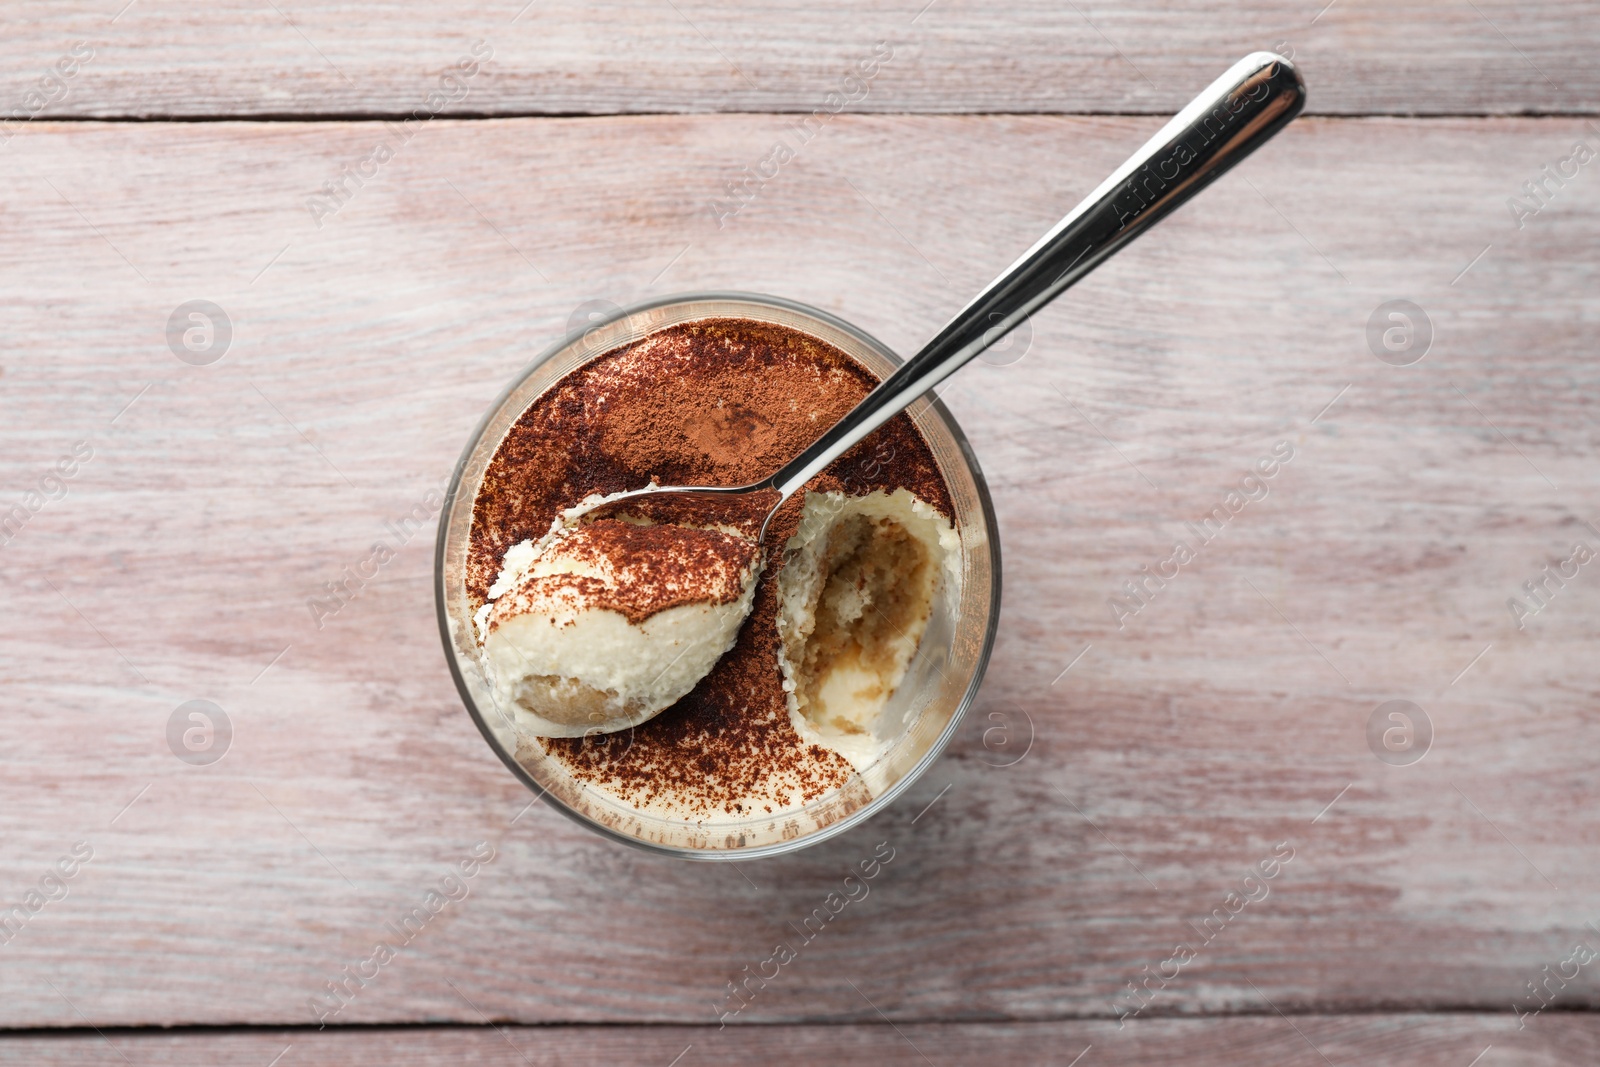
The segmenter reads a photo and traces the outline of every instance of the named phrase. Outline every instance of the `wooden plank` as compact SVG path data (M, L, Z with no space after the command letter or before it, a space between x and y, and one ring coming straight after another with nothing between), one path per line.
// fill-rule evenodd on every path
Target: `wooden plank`
M1591 1016L1561 1015L1519 1032L1510 1014L1307 1016L1268 1015L1138 1021L1121 1028L1104 1020L1027 1023L928 1023L737 1027L487 1027L162 1033L143 1031L0 1038L0 1062L37 1065L118 1061L113 1050L142 1065L209 1064L218 1067L262 1067L270 1062L306 1067L393 1063L522 1067L604 1065L623 1063L702 1065L763 1063L777 1066L856 1062L865 1057L889 1067L971 1063L1072 1065L1182 1062L1200 1067L1261 1062L1312 1067L1328 1063L1418 1067L1505 1067L1592 1064L1600 1050L1600 1024Z
M437 648L426 534L402 542L390 528L445 478L486 403L585 303L715 287L778 292L840 313L908 352L1150 132L1153 118L841 117L720 229L707 206L731 171L765 151L777 118L725 117L435 122L316 228L305 198L382 136L369 124L40 124L12 144L0 198L0 304L10 341L0 362L0 481L8 508L84 440L94 453L1 549L0 901L19 902L79 840L94 856L4 947L0 1019L8 1027L314 1021L313 1000L482 841L497 858L336 1016L343 1021L714 1022L729 996L880 841L898 850L879 884L739 1012L737 1022L879 1019L944 1021L1218 1011L1464 1008L1503 1012L1593 932L1598 822L1581 798L1593 766L1600 594L1587 567L1518 631L1505 602L1581 538L1597 546L1594 322L1600 198L1590 164L1518 231L1504 199L1588 130L1581 120L1307 120L1042 315L1019 363L969 367L943 390L987 469L1001 522L1007 582L1001 635L981 702L950 753L899 805L858 831L791 857L734 869L672 863L602 842L530 799L490 754L460 707ZM1257 500L1119 630L1107 599L1163 558L1280 441L1296 449ZM1426 307L1437 336L1421 363L1396 368L1373 357L1364 332L1375 308L1400 296ZM1382 764L1365 741L1369 716L1389 699L1414 700L1432 716L1434 750L1413 767ZM164 335L175 307L214 300L234 324L226 356L206 367L178 360ZM194 698L225 708L234 735L225 759L202 768L174 757L167 724ZM320 630L306 604L383 539L396 558ZM1285 841L1295 856L1220 928L1205 923ZM1196 953L1164 987L1133 1000L1126 985L1162 971L1181 943ZM1561 1007L1599 1003L1591 968L1559 991Z
M1600 107L1600 77L1590 56L1598 10L1594 2L1483 0L1473 4L1431 0L1399 7L1360 1L1251 0L1234 6L1195 0L1176 3L1066 4L1029 0L996 8L941 0L883 0L863 5L834 0L772 15L726 0L673 3L496 0L257 3L233 0L198 5L162 0L24 0L11 6L0 54L5 106L48 116L403 115L426 104L456 114L547 114L734 111L1005 112L1173 112L1240 55L1262 48L1291 50L1307 70L1312 111L1332 114L1591 113ZM446 69L471 53L474 41L494 58L482 72L429 103ZM76 76L26 96L77 40L94 52ZM881 40L892 54L864 83L844 82Z

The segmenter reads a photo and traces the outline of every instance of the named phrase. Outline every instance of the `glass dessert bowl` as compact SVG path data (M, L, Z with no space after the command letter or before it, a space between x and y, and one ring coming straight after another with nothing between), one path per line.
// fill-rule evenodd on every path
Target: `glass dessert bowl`
M681 659L664 655L659 673L644 638L652 625L692 626L692 607L658 597L639 611L637 591L610 589L608 606L645 628L583 614L558 626L495 629L511 600L530 601L532 548L560 511L590 495L687 478L701 484L740 484L782 465L900 363L883 344L839 319L797 303L751 294L702 294L637 305L564 340L541 355L492 406L458 463L441 516L435 579L445 653L465 705L493 749L519 778L565 813L607 837L688 858L740 859L791 851L841 832L885 806L938 758L975 696L992 646L999 603L999 550L992 507L978 465L947 410L925 397L835 463L781 510L763 547L765 566L744 587L737 638L698 684L659 714L629 715L627 727L604 732L544 715L551 692L572 680L553 677L539 656L616 659L595 668L611 679L631 668L645 685L683 671ZM595 522L594 535L635 536L637 524ZM736 581L723 599L738 601Z

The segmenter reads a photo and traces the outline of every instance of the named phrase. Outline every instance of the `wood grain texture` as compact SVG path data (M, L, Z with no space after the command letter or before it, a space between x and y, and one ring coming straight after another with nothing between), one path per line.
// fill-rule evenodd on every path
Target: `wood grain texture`
M1258 1063L1303 1067L1333 1064L1420 1067L1588 1067L1600 1053L1600 1026L1592 1017L1564 1015L1519 1032L1509 1016L1462 1014L1444 1016L1396 1015L1265 1017L1142 1020L1118 1029L1114 1023L1083 1021L1035 1023L767 1026L717 1027L495 1027L258 1031L233 1034L124 1032L0 1038L0 1064L44 1064L129 1061L150 1066L204 1064L208 1067L302 1067L405 1064L499 1067L605 1067L621 1063L692 1067L723 1064L817 1065L868 1061L890 1067L989 1063L1023 1065L1144 1065L1176 1061L1201 1067Z
M1593 113L1600 107L1600 74L1592 60L1598 5L1564 0L1428 0L1403 6L1356 0L1253 0L1233 6L1202 0L1105 4L1027 0L998 7L951 0L896 0L857 4L835 0L756 13L730 0L576 2L389 0L373 3L134 0L104 0L26 0L8 6L6 38L0 42L0 106L14 107L74 41L87 41L95 54L63 94L52 90L44 116L399 115L421 106L442 72L480 39L494 52L488 72L446 107L452 113L535 114L737 111L812 112L837 90L851 94L850 110L877 112L1089 112L1172 113L1242 54L1264 48L1291 50L1307 71L1311 111L1336 114ZM864 95L843 85L843 78L881 39L895 50Z
M686 865L617 848L536 804L492 756L460 706L437 647L426 533L401 544L389 526L444 480L485 405L584 303L715 287L774 292L825 307L908 352L1151 132L1154 118L841 116L722 228L706 206L732 171L764 153L778 118L714 116L432 123L318 229L305 198L385 134L377 124L37 124L10 144L0 196L0 305L8 337L0 372L0 484L9 508L82 439L95 454L0 550L0 902L19 902L80 839L95 857L0 950L0 1023L13 1027L315 1022L311 1002L482 840L497 856L336 1020L714 1023L727 995L883 840L897 851L880 880L748 1003L737 1022L1106 1019L1184 943L1198 956L1150 1000L1151 1013L1472 1009L1502 1014L1599 922L1594 782L1600 573L1588 566L1519 632L1505 601L1580 538L1599 547L1595 361L1600 180L1591 164L1519 231L1503 201L1589 129L1581 120L1306 120L1035 319L1027 353L1012 366L973 365L942 389L988 472L1002 531L1007 586L999 641L981 701L951 751L903 801L860 829L795 856L738 867ZM1120 630L1106 604L1282 440L1296 451L1255 501ZM1363 331L1378 304L1400 296L1426 307L1437 336L1421 363L1395 368L1373 357ZM1364 737L1374 707L1397 697L1425 707L1438 736L1420 764L1380 764ZM214 366L179 362L164 335L175 306L202 297L226 308L234 339ZM209 768L175 759L165 733L175 708L198 697L231 716L232 749ZM320 630L306 604L382 539L396 557ZM1201 925L1283 841L1295 858L1206 945ZM1558 1008L1600 1005L1593 965L1529 1028L1553 1032Z

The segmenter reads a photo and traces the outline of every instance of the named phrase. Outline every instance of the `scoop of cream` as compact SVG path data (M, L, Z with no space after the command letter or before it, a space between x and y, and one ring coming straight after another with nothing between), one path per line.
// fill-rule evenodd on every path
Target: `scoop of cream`
M686 695L733 645L751 606L761 563L757 545L746 537L716 529L604 519L572 528L558 526L540 542L525 541L507 550L500 574L477 618L483 663L498 703L537 736L570 737L621 730L648 720Z

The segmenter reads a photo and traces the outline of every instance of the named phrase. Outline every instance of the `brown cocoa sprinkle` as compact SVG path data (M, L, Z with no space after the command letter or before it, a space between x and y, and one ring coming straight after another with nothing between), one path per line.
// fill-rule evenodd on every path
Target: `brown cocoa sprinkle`
M642 525L610 519L598 519L562 537L556 547L567 558L609 575L608 579L572 574L556 574L529 579L497 600L488 620L491 631L503 620L535 609L535 605L558 599L571 609L594 608L617 611L636 625L661 611L691 603L726 604L743 595L745 575L754 560L757 545L752 539L715 530L682 526Z
M740 319L708 319L671 327L591 360L541 395L514 424L488 467L475 505L466 579L475 604L482 603L509 546L544 535L559 512L589 495L640 488L653 478L664 484L736 485L754 482L778 469L865 396L878 379L843 352L801 331ZM803 493L786 502L768 532L766 569L736 644L688 696L627 735L544 742L581 780L602 784L637 804L665 798L697 815L760 815L749 808L815 800L847 783L853 771L842 756L803 742L790 723L778 661L777 582L782 546L797 528ZM809 490L861 494L904 487L950 518L952 502L928 446L907 416L892 419L812 481ZM660 521L719 522L755 535L767 506L652 501L633 510Z

